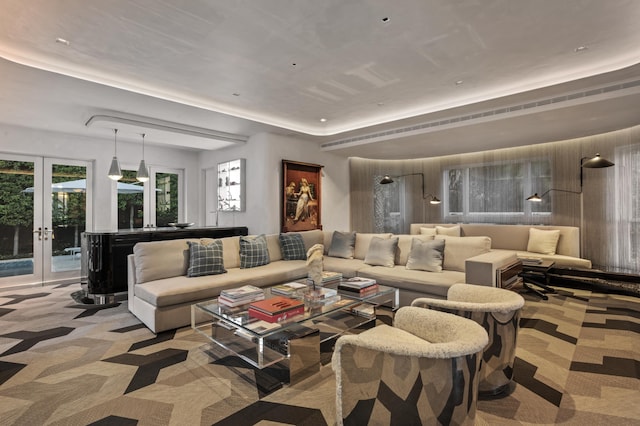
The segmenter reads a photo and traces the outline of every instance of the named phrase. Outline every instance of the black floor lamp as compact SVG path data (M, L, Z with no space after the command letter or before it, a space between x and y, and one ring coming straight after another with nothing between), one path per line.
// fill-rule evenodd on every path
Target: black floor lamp
M410 173L412 174L407 174L396 176L396 178L410 176L421 175L421 181L422 195L423 199L429 199L430 204L436 205L441 203L441 200L433 194L425 194L425 181L424 183L425 178L423 173ZM393 183L394 181L389 175L385 175L379 183L383 185Z
M528 201L537 202L541 202L544 196L553 191L577 194L580 196L580 255L584 255L584 214L583 191L583 185L584 181L583 172L584 168L604 168L613 166L614 163L602 158L598 152L594 158L584 157L580 159L580 191L577 191L558 189L553 188L546 191L541 195L535 194L525 199Z

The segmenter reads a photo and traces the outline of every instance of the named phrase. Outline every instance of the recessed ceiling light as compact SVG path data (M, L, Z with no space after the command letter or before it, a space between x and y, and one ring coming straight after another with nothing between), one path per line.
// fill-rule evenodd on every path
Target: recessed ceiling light
M323 122L327 122L327 119L326 118L322 118L321 117L320 122L325 123Z
M239 97L240 95L240 93L235 92L231 94L234 96Z
M455 85L461 85L465 82L462 80L457 80L455 83Z
M586 46L580 46L576 48L573 50L576 52L582 52L588 50L588 47Z
M379 106L379 107L384 105L384 102L379 102L375 105Z
M380 20L384 23L386 23L390 22L390 18L388 17L384 17Z
M58 37L55 41L58 43L68 46L70 45L70 42L67 40L63 38Z

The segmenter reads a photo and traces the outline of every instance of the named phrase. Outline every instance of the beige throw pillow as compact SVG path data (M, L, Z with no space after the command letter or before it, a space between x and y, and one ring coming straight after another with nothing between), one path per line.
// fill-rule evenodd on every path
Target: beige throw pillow
M529 252L539 253L549 255L555 255L560 235L560 230L543 230L535 228L529 228L529 236L527 250Z
M421 227L420 229L420 233L421 235L434 236L437 234L436 229L436 228Z
M461 229L459 225L454 225L456 226L436 226L436 234L439 235L444 235L449 236L460 237L461 235Z
M469 237L457 237L438 235L435 240L441 239L445 240L443 267L446 270L465 272L465 265L467 259L490 251L491 247L491 239L485 236Z

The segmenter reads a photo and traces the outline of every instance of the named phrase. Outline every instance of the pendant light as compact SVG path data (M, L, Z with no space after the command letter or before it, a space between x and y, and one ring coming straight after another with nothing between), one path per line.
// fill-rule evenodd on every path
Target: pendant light
M144 141L145 135L144 133L140 136L142 136L142 158L137 172L136 179L141 182L145 182L149 180L149 173L145 162L144 155Z
M114 129L114 154L109 171L108 176L111 179L116 181L122 178L122 174L120 166L117 157L117 129Z

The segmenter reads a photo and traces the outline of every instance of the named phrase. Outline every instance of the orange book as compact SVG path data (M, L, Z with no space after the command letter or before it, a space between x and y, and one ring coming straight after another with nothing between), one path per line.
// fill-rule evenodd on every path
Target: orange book
M271 298L251 303L250 308L264 313L268 315L276 315L296 308L304 307L304 303L302 301L282 296L276 296Z

